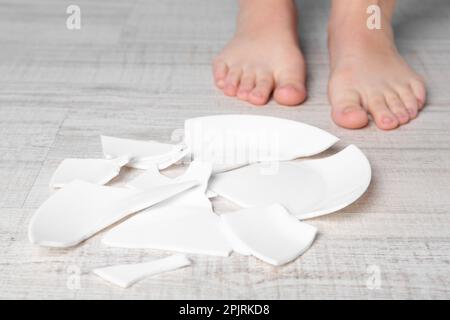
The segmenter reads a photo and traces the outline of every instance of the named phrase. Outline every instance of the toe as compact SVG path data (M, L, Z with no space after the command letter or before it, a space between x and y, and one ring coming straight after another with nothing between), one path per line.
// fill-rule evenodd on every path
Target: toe
M419 79L411 81L410 86L413 93L417 99L418 101L418 106L420 110L424 107L426 100L426 88L425 83L422 79Z
M400 125L406 124L410 119L409 113L404 104L398 95L394 92L390 92L386 94L385 99L389 108L391 111L396 117Z
M398 127L399 123L396 116L392 112L388 107L385 99L383 95L376 95L376 96L369 98L368 107L369 111L371 114L376 124L380 129L387 130L393 129Z
M238 98L242 99L243 100L247 100L250 93L254 88L255 86L255 74L252 72L246 72L242 77L240 83L237 93Z
M330 98L332 106L332 117L335 123L342 127L352 129L358 129L363 127L368 124L368 119L367 112L362 108L360 95L356 91L350 90L338 90L335 94L331 94Z
M293 106L298 105L305 101L307 95L305 85L304 86L305 81L303 76L300 70L298 72L290 70L280 74L277 78L276 84L276 88L274 92L274 97L277 102L282 105L289 106Z
M274 83L273 78L268 74L266 75L261 75L257 76L255 88L252 90L248 97L248 101L253 104L258 105L263 105L267 103L269 99L271 93L273 89Z
M398 94L400 97L403 103L408 111L410 118L413 119L417 117L419 108L419 103L417 99L409 86L405 86L397 89Z
M225 62L221 61L215 61L213 64L213 75L215 83L218 88L223 89L225 84L225 79L227 75L228 69L228 68Z
M230 68L230 69L225 80L225 85L223 90L226 95L230 96L234 96L236 95L242 73L242 68L238 68L234 67L236 68Z

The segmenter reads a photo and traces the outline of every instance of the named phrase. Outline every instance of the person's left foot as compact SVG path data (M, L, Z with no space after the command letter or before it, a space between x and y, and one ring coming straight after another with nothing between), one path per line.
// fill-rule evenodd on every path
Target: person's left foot
M330 20L329 33L329 44L331 69L328 92L330 102L332 106L332 118L340 126L354 129L363 127L368 124L368 113L372 117L378 127L385 130L393 129L405 124L416 117L425 104L426 92L424 81L404 60L396 50L389 16L382 16L381 30L370 30L366 25L366 16L364 7L358 8L357 13L349 11L355 8L339 8L345 1L335 0Z

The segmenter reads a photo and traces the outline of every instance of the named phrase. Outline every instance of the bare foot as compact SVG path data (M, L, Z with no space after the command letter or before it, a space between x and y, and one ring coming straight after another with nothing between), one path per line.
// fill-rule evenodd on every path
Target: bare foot
M301 104L306 99L305 78L305 66L303 56L298 45L296 10L293 0L240 0L240 9L236 33L234 37L216 58L213 63L213 72L216 85L228 96L235 96L256 105L262 105L267 103L272 93L275 99L279 104L291 106Z
M329 45L331 70L328 90L330 102L332 106L332 118L340 126L354 129L367 126L369 113L378 127L387 130L396 128L407 123L417 117L419 110L423 108L426 98L426 91L424 82L420 76L411 69L398 52L395 45L391 23L391 19L394 6L394 0L377 1L373 0L355 0L351 1L333 0L332 10L329 27ZM366 22L368 16L366 12L367 7L375 2L379 3L382 10L381 30L371 30L367 27Z

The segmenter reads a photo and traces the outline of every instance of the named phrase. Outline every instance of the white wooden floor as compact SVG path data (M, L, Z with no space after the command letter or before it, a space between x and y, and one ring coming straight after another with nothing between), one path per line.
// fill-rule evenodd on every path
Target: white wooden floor
M301 0L301 33L309 67L309 101L299 108L283 108L273 104L259 109L223 96L211 84L210 61L233 33L236 1L184 0L107 1L95 0L0 0L0 159L0 298L153 298L221 299L226 298L275 299L322 298L450 298L450 37L450 2L446 0L400 0L395 22L399 47L411 64L426 77L429 88L429 104L416 121L394 132L381 132L373 126L355 132L339 128L330 121L326 92L328 67L325 37L328 0ZM182 127L184 119L196 116L227 113L265 114L302 121L325 129L342 138L339 148L353 142L364 150L373 165L373 183L364 198L338 213L310 221L320 229L320 235L310 250L294 263L276 269L253 258L234 255L227 259L193 255L194 267L145 280L126 290L114 288L88 272L94 267L124 262L137 262L163 252L106 248L99 243L100 235L73 250L52 250L31 246L27 239L27 226L32 213L49 195L48 182L53 171L61 160L67 157L101 157L99 135L106 134L135 138L168 141L173 130ZM78 31L66 30L66 7L73 2L82 9L82 28ZM216 210L223 212L228 208L227 202L215 201ZM380 275L380 288L366 284Z

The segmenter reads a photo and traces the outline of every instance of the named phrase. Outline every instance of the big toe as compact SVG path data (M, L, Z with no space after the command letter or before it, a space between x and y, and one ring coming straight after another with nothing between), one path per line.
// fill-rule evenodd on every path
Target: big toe
M274 92L274 97L277 102L282 105L289 106L293 106L298 105L305 101L307 95L304 85L300 84L286 84L277 87Z
M368 117L367 113L361 106L357 105L348 105L341 107L333 108L332 113L332 117L336 124L342 127L350 129L358 129L364 127L368 124Z
M279 73L276 77L276 87L274 93L274 98L279 104L287 106L293 106L298 105L305 101L307 94L305 84L304 67L300 65L298 67L292 68Z
M332 108L332 118L336 124L342 127L352 129L357 129L367 126L369 119L366 110L362 107L361 102L361 98L359 93L353 90L348 90L339 88L341 89L335 90L330 90L330 97Z

